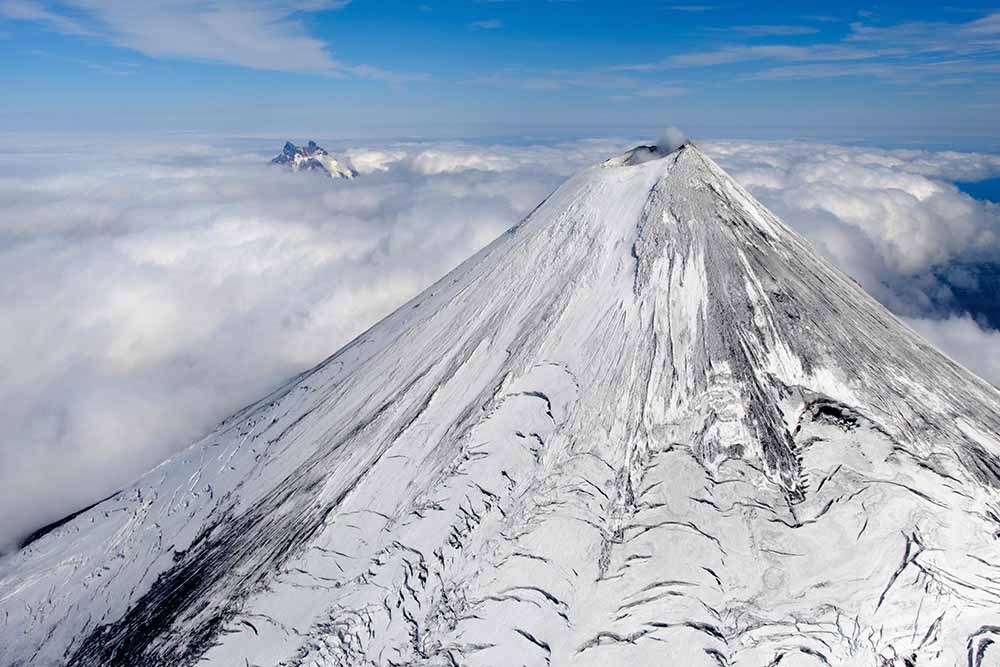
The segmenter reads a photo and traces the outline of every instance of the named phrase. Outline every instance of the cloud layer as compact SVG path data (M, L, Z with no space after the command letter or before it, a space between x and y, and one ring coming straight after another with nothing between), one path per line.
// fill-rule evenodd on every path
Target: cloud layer
M0 543L8 547L27 532L110 493L284 379L322 359L521 218L568 175L635 142L585 141L553 146L489 146L449 143L341 147L363 176L352 182L331 181L312 174L288 174L265 167L268 154L253 150L191 142L119 143L10 147L0 155L0 304L7 325L0 332L0 416L8 432L0 447L0 501L10 518L0 529ZM1000 173L1000 156L865 149L785 143L708 142L699 144L775 211L951 356L999 382L1000 334L986 330L940 294L949 288L935 268L998 258L998 208L962 194L948 181L980 178Z
M1000 156L989 154L876 149L791 142L712 142L701 145L766 205L808 237L819 249L855 278L874 296L897 312L907 316L941 315L962 310L962 303L955 298L947 281L940 276L942 266L1000 261L1000 206L964 195L952 182L980 180L1000 172Z
M308 173L288 174L267 167L268 155L177 142L163 145L104 144L12 150L0 156L0 304L6 325L0 329L0 419L9 429L0 447L0 503L6 508L0 543L5 543L119 487L181 447L233 410L263 394L283 379L316 363L515 223L571 171L616 149L606 142L576 144L569 150L553 147L494 150L459 145L405 146L350 151L364 177L348 184Z

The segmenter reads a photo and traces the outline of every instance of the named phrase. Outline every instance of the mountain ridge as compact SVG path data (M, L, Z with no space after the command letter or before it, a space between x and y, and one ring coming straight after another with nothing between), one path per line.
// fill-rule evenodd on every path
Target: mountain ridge
M332 178L340 178L350 180L358 176L358 172L345 160L339 160L331 155L314 141L310 140L306 146L297 146L289 141L285 143L281 152L271 160L271 164L283 166L296 172L301 171L318 171Z

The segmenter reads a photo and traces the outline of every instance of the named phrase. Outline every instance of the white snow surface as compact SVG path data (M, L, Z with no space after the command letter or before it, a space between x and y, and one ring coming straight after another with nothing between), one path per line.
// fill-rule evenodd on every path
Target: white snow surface
M0 562L0 665L506 666L510 665L937 666L1000 665L1000 393L940 354L817 254L691 144L650 160L613 159L576 174L517 226L315 368L227 420L202 440L121 491Z

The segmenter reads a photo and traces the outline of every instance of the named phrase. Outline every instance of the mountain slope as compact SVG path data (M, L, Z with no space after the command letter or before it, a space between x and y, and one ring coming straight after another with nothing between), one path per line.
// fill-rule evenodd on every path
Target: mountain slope
M316 368L223 423L216 431L122 492L45 535L0 565L0 664L231 665L983 665L996 664L1000 616L1000 393L932 349L815 252L690 144L668 154L645 147L582 172L565 183L520 224Z

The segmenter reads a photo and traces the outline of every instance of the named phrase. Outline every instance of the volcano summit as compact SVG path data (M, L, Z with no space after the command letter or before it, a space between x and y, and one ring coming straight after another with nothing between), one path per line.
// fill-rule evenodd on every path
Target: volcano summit
M1000 664L1000 448L1000 392L937 352L815 252L689 142L674 149L643 147L580 172L501 237L315 368L223 422L214 432L114 496L43 535L0 564L0 663L7 665L509 666L939 666Z

